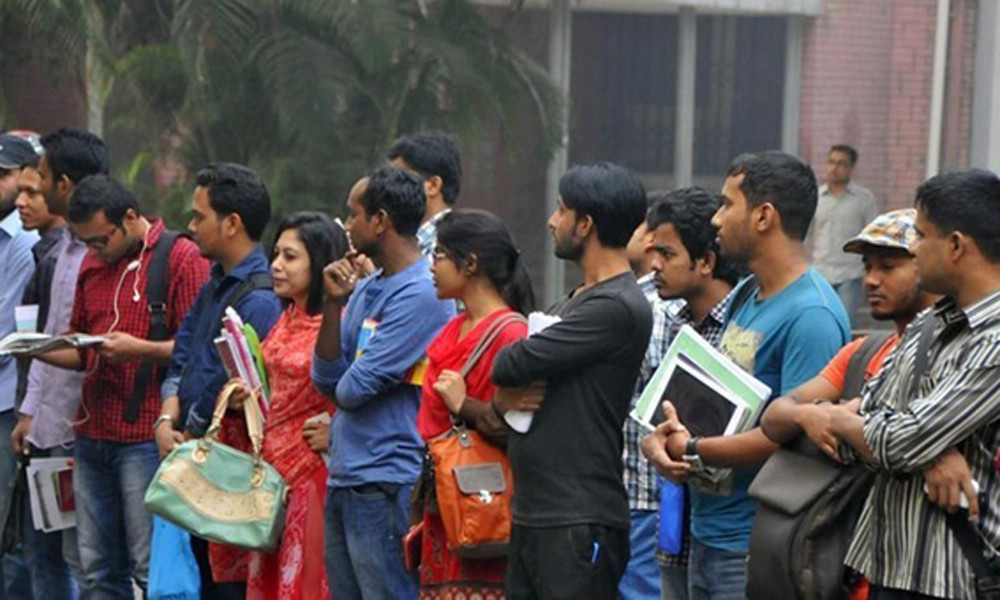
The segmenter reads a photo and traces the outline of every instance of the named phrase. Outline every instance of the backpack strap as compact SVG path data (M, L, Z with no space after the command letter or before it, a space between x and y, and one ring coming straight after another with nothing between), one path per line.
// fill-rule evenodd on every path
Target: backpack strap
M859 395L866 382L867 367L876 354L893 334L890 330L867 336L851 357L847 365L841 397L849 400Z
M177 239L183 235L179 232L164 229L153 248L152 256L147 268L146 281L146 292L150 321L147 337L149 341L166 341L170 333L167 326L166 304L169 287L169 257ZM123 409L123 418L128 424L137 422L141 405L150 379L156 367L151 361L143 361L137 373L132 392Z
M952 532L962 552L974 573L979 598L994 598L996 594L1000 594L1000 575L996 573L992 563L984 557L984 549L987 545L976 529L976 525L969 521L967 511L962 510L945 516L947 525ZM995 550L991 552L996 557Z
M232 290L225 304L234 308L247 296L254 291L259 290L269 290L273 289L273 280L270 272L261 272L253 274L246 280Z

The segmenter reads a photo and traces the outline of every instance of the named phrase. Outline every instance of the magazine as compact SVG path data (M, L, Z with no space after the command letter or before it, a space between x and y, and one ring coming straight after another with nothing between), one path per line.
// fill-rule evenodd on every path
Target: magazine
M631 417L650 430L663 421L662 402L669 399L674 405L680 420L694 436L732 435L752 428L771 393L770 388L747 373L706 341L691 326L684 325L669 347L662 361L631 412Z
M99 345L105 341L104 337L85 334L76 334L56 336L41 333L23 332L11 333L0 341L0 355L35 355L64 346L68 346L78 348Z
M536 311L528 314L528 335L530 336L538 333L550 326L561 321L560 317ZM533 413L524 411L510 410L504 416L504 418L512 429L520 433L526 433L530 428L533 418Z

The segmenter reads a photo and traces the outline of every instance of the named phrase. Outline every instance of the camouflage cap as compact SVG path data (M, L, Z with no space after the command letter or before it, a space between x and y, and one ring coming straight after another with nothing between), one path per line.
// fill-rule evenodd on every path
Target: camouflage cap
M859 235L847 241L843 247L843 252L854 253L862 253L866 246L901 249L910 252L916 237L915 226L916 211L913 207L888 212L880 215L862 229Z

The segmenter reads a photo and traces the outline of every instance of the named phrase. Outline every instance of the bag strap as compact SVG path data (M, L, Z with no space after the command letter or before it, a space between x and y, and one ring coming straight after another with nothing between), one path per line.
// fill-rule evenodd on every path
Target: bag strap
M929 352L930 346L933 340L933 334L936 323L936 319L933 313L928 313L922 325L919 335L914 365L909 383L907 397L911 401L919 392L919 381L928 367L929 361Z
M989 562L983 557L983 543L974 526L968 519L965 511L958 512L946 515L946 523L953 534L966 559L969 563L975 575L977 590L981 592L991 591L995 593L1000 591L1000 578L993 571Z
M147 337L148 341L166 341L169 337L166 315L166 304L169 287L169 257L176 242L183 234L170 230L163 230L154 246L151 259L147 267L146 282L146 291L150 321ZM125 422L133 424L137 422L147 386L156 366L150 361L143 361L137 373L131 395L123 408L123 418Z
M851 399L859 395L865 383L865 377L869 363L894 333L888 331L874 334L867 336L851 357L846 370L841 397L847 399Z
M507 326L516 322L527 324L526 318L522 315L513 311L500 316L492 323L477 343L472 352L460 371L463 380L475 366L483 355Z
M253 274L232 291L225 304L234 308L247 296L251 293L257 290L269 290L273 289L273 280L270 272L260 272Z

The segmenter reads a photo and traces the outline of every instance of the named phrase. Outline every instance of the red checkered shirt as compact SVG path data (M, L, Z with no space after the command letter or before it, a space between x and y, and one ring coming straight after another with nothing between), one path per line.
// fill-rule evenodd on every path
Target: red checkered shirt
M139 249L112 265L89 253L83 260L78 279L71 325L74 331L100 335L114 330L145 339L148 335L150 320L146 290L146 274L156 245L165 227L159 218L149 218L148 249L141 253L141 265L139 269L127 272L127 266L140 254ZM160 411L160 384L164 367L157 367L147 383L136 423L127 423L123 418L124 407L131 396L140 361L112 364L102 358L93 350L82 350L81 357L87 373L83 383L81 407L77 416L76 435L87 438L129 443L153 440L153 425ZM199 291L209 277L209 262L201 257L198 248L191 240L182 237L177 239L169 258L169 280L166 313L167 326L172 336L193 304ZM114 324L116 305L119 312L118 324ZM137 288L140 300L134 302L133 295Z

